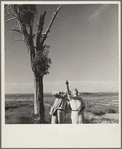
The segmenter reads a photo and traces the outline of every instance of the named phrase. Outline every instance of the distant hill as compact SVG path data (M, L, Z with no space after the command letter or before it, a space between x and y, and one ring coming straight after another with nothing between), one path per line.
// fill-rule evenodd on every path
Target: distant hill
M95 93L83 92L79 92L79 96L118 96L120 94L117 92L99 92ZM44 95L45 97L49 97L53 95L50 93L45 93Z
M82 92L84 93L80 92L79 95L82 96L118 96L120 94L117 92L100 92L94 93Z
M120 94L116 92L103 92L93 93L83 92L79 92L79 96L117 96ZM5 94L5 98L13 99L14 98L18 99L19 98L34 98L34 94L29 93L31 94L26 93L28 94ZM44 93L44 97L52 97L52 93Z

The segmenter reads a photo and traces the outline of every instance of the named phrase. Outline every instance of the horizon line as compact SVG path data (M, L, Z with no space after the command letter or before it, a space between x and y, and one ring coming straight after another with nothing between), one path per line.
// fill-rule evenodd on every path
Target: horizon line
M105 91L101 92L103 91L99 92L78 92L81 93L119 93L119 91L111 92L113 91L103 92ZM7 94L35 94L33 93L4 93ZM45 94L52 94L52 92L44 92L46 93L42 93Z

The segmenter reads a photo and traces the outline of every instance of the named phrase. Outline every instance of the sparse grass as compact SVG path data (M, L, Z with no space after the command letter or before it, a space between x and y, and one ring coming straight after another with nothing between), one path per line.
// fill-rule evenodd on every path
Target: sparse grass
M95 115L99 115L100 116L105 114L105 112L101 111L94 111L93 114Z
M14 100L16 101L6 101L5 104L5 123L8 124L34 124L34 113L33 109L34 109L33 101L20 101ZM87 97L87 100L84 100L85 102L86 107L85 112L85 123L88 124L105 123L117 123L119 122L118 118L114 119L112 117L110 118L105 117L105 116L107 113L112 115L113 114L118 114L118 107L112 106L101 106L96 104L96 100L92 100L92 104L91 102L91 99ZM51 115L50 117L49 112L50 108L54 101L54 98L52 97L46 97L45 100L45 124L50 124L51 120ZM68 112L65 119L65 123L67 124L71 124L70 112L69 114ZM105 99L104 100L105 102Z
M106 113L117 113L114 109L110 108L107 108L106 111Z
M109 107L105 106L93 105L90 104L90 107L88 103L88 106L86 103L86 109L85 110L86 112L90 112L94 114L95 115L100 115L100 116L107 113L118 113L118 107Z
M15 102L6 102L5 110L5 114L7 117L7 119L5 119L6 124L24 124L31 123L29 124L33 123L32 118L33 111L33 107L31 107L33 103L34 102L27 102L29 103L25 102L21 103L22 102L13 101Z

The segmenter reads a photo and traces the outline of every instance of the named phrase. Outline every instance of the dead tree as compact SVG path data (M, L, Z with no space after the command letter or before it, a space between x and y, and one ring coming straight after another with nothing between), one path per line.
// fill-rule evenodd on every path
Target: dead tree
M34 76L35 89L34 106L34 115L36 116L35 121L38 116L39 116L40 122L38 123L44 123L45 120L44 115L44 110L43 91L43 76L49 73L48 69L49 69L51 63L51 59L49 58L48 57L48 52L49 46L45 45L44 43L50 30L56 16L61 7L61 6L58 7L56 11L55 11L49 24L45 33L43 33L44 21L45 21L46 11L41 15L40 16L39 23L37 27L37 32L33 34L34 19L37 13L37 9L36 5L9 5L6 7L6 11L8 15L9 14L13 16L13 17L5 21L7 22L11 21L15 19L17 21L18 25L18 29L14 28L13 28L9 30L14 31L20 33L23 37L24 42L25 42L27 47L30 54L30 58L31 66ZM35 43L34 41L35 39Z

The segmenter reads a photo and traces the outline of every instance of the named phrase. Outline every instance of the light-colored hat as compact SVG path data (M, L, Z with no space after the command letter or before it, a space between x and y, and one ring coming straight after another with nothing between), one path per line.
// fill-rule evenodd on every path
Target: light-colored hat
M63 97L64 97L68 94L65 92L60 92L60 96Z
M53 96L58 95L59 95L59 91L56 91L52 92L52 94Z

